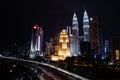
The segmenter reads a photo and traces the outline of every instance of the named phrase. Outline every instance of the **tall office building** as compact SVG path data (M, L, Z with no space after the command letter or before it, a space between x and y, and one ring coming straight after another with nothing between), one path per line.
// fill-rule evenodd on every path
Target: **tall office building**
M93 49L94 53L99 54L100 52L100 47L99 34L99 30L97 17L92 17L91 19L90 17L90 21L91 31L91 49Z
M83 34L84 38L84 41L86 41L90 42L90 28L88 15L85 9L83 19L83 32L84 36Z
M71 28L71 26L67 26L66 28L66 32L67 30L69 37L72 33Z
M76 14L74 13L73 17L72 28L72 41L73 39L72 44L73 44L71 48L73 52L72 54L71 52L72 56L77 56L79 53L79 34L78 21ZM71 41L70 40L70 42L71 42Z
M32 30L31 43L31 49L30 58L35 58L37 56L42 56L42 50L43 36L43 32L42 28L41 28L37 25L35 25Z
M49 56L53 54L54 52L54 41L52 37L49 42L46 42L46 55L50 55Z
M70 56L75 56L73 55L74 51L74 39L72 33L72 29L71 31L72 27L71 26L67 26L66 29L66 30L68 34L69 39L70 51Z

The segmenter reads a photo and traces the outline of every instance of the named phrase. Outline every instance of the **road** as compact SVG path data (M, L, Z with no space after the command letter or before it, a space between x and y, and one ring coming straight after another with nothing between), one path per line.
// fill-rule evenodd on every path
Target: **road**
M39 68L29 63L25 62L18 61L10 59L2 58L0 58L0 80L55 80L47 74L43 72L44 71L40 69L40 66Z
M12 57L8 57L0 56L0 63L1 67L0 69L2 69L2 67L6 67L1 71L6 72L6 68L8 69L9 69L9 70L8 74L6 74L0 73L2 76L2 78L3 78L7 77L5 76L10 74L13 73L13 69L11 69L16 67L14 66L16 65L18 69L16 69L16 72L14 69L14 74L11 75L13 76L9 76L10 78L14 76L15 79L14 80L25 80L20 78L22 78L26 77L30 79L28 80L88 80L88 79L73 73L67 71L62 69L48 64L36 62L36 61L25 60L21 59L17 59ZM17 72L20 73L22 74L18 74L17 74ZM21 75L23 75L24 73L24 76L21 77ZM5 80L7 79L0 79L1 80ZM6 66L11 66L9 67ZM12 68L10 67L12 66ZM10 79L12 80L14 79Z

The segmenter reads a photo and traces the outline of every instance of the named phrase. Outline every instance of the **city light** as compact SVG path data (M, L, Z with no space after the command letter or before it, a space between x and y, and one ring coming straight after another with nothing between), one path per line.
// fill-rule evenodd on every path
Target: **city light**
M34 26L34 30L35 29L38 27Z
M120 54L119 50L115 50L116 55L116 59L119 60L120 56Z

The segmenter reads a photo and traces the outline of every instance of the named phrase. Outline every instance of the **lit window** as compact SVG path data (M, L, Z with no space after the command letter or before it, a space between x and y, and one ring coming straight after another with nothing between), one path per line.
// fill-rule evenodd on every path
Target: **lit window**
M120 55L119 50L115 50L116 56L117 61L120 57Z

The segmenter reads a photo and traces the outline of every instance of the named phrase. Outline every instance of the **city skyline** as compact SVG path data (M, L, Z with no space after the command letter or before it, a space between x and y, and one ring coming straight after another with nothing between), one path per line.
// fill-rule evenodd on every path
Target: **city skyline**
M118 9L119 5L117 2L109 1L110 2L104 1L97 1L91 0L93 1L84 0L86 1L79 0L63 1L65 0L57 1L46 1L48 0L42 1L44 0L38 1L26 0L24 1L16 1L12 2L8 1L3 3L7 5L2 7L3 13L3 17L2 15L3 21L2 26L0 29L0 36L2 37L0 42L1 46L0 47L2 48L8 46L9 48L9 45L14 43L23 44L31 39L31 35L32 27L36 24L43 28L44 32L44 39L45 41L53 37L63 29L64 29L68 26L71 26L72 24L72 19L74 11L76 12L76 14L78 17L79 24L78 24L81 29L83 25L82 20L84 10L86 9L89 17L98 16L99 20L98 18L99 27L103 28L102 29L103 40L108 39L108 40L113 36L115 36L120 35L119 30L119 18L120 16L117 14L119 14L119 10Z

